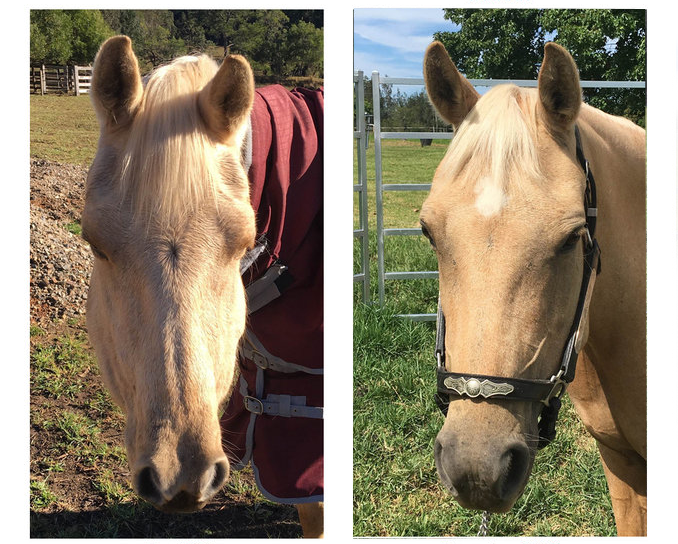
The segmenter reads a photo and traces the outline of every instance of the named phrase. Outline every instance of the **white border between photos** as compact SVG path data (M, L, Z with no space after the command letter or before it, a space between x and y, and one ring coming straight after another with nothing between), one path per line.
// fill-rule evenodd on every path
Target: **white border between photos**
M350 227L353 223L352 166L352 20L354 7L412 7L412 3L395 0L340 5L340 0L312 2L249 2L238 0L226 3L232 8L325 9L325 292L326 414L325 429L326 533L328 542L345 542L352 537L353 514L352 481L352 237ZM4 353L5 382L7 386L2 399L4 430L2 461L6 476L1 505L4 532L13 541L28 539L29 495L28 491L29 427L28 369L29 350L28 312L29 177L28 122L29 98L22 83L28 56L28 7L10 7L5 21L15 29L1 38L13 81L3 92L6 104L4 160L11 162L4 177L4 198L0 199L6 234L1 301L5 307L2 319L3 338L10 340L10 349ZM535 2L521 1L418 3L416 7L471 7L648 8L648 331L649 384L655 387L670 380L676 364L676 136L676 34L673 14L658 1ZM676 413L672 396L662 392L649 397L649 539L662 541L669 533L667 520L672 520L672 492L677 486L674 464ZM34 8L109 7L96 2L43 2ZM187 3L171 1L142 7L183 8ZM191 7L218 9L226 6L210 0ZM550 543L564 540L548 537Z

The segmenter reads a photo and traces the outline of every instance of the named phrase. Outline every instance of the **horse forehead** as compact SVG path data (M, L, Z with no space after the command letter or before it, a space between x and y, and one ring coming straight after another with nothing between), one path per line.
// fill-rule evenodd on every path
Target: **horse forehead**
M458 221L478 220L496 223L496 219L513 220L530 220L537 217L543 220L556 219L581 207L585 183L584 173L572 159L563 154L559 157L550 157L550 161L544 161L541 175L535 176L518 171L499 177L490 173L470 171L466 169L458 179L447 178L441 167L434 178L431 191L423 207L436 211L437 216Z
M475 183L473 189L474 209L483 217L487 218L492 217L500 213L506 206L508 202L508 196L507 191L503 184L492 178L493 177L488 175L479 177Z

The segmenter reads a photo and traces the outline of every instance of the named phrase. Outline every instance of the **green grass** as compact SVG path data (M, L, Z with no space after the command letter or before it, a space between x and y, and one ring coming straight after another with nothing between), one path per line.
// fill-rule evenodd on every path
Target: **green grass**
M80 223L76 222L73 222L66 225L65 224L65 229L72 234L79 236L82 234L82 229Z
M481 513L464 510L455 503L439 482L433 458L433 443L444 420L434 402L435 366L433 355L435 335L434 324L415 322L396 317L397 313L435 312L438 282L434 280L388 281L385 288L386 304L382 309L372 301L366 305L362 303L360 286L356 283L354 293L354 536L475 536L481 521ZM607 487L594 440L586 433L567 398L559 418L557 439L548 447L538 453L531 478L523 495L508 514L492 516L489 534L497 536L552 536L615 535L615 529ZM435 142L431 148L420 148L418 141L383 141L384 182L429 182L448 144ZM423 236L386 238L386 271L435 270L438 262ZM418 224L418 213L426 192L388 194L385 200L386 227L412 227ZM368 153L371 294L376 299L376 242L374 206L374 161L372 145ZM354 272L360 269L360 241L354 241ZM357 199L353 224L357 224Z
M47 482L38 480L36 481L31 481L30 486L30 501L31 507L37 509L46 508L57 502L57 496L51 491Z
M47 95L30 95L30 156L34 158L72 164L89 165L94 158L99 134L99 130L94 111L88 96Z
M57 399L63 396L68 398L73 399L87 387L87 381L83 379L90 373L97 373L96 365L87 348L87 340L84 334L77 335L64 335L53 342L39 343L35 346L31 354L31 384L33 392Z
M135 495L129 486L122 485L120 482L116 481L113 472L109 469L103 469L98 473L93 482L94 490L103 496L108 505L120 504L125 502L130 503L135 500Z
M218 536L231 533L229 522L214 524L207 518L197 515L170 522L133 493L129 479L126 454L121 438L124 428L124 417L101 384L98 369L85 335L81 330L67 328L59 335L50 334L36 325L31 330L31 479L30 483L31 529L33 536L98 538L135 535L163 537L184 536L192 531L201 536ZM271 517L269 525L273 527L279 524L280 512L263 498L254 483L251 469L232 473L222 500L236 505L233 515L251 516L245 521L249 530L256 531L265 524L260 515ZM87 508L81 510L78 500L106 507L88 517ZM284 528L270 530L292 534L294 530ZM70 490L78 492L79 499L74 499Z
M419 140L382 140L382 173L383 183L430 183L438 164L446 152L449 140L434 140L431 146L421 148ZM384 197L384 223L386 227L417 227L421 206L428 193L424 191L410 191L408 192L385 192ZM369 226L372 230L376 226L374 181L375 177L374 156L374 141L370 139L367 155L366 170L372 189L368 191ZM354 178L357 182L357 164L356 153L354 148ZM357 211L357 194L354 198L356 203L354 207ZM354 223L357 228L357 217Z

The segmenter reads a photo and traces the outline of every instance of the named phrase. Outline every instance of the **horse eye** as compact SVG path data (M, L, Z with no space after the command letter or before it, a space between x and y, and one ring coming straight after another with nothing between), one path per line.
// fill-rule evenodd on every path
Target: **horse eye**
M572 250L577 244L582 235L580 227L570 234L567 238L562 244L560 249L562 252L566 252Z
M102 260L108 261L108 257L101 251L93 245L90 242L90 248L94 256Z
M435 244L426 224L422 221L420 221L420 225L421 227L422 233L429 241L431 245L435 250L436 248Z

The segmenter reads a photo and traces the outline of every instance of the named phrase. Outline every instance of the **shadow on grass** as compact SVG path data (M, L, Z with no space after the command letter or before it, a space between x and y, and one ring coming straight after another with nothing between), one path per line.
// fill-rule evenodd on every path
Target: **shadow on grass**
M176 515L164 514L146 505L126 504L116 505L108 508L77 512L65 510L48 513L30 512L30 538L221 538L297 538L303 536L297 518L296 509L292 506L269 503L262 503L253 505L214 505L194 514Z

